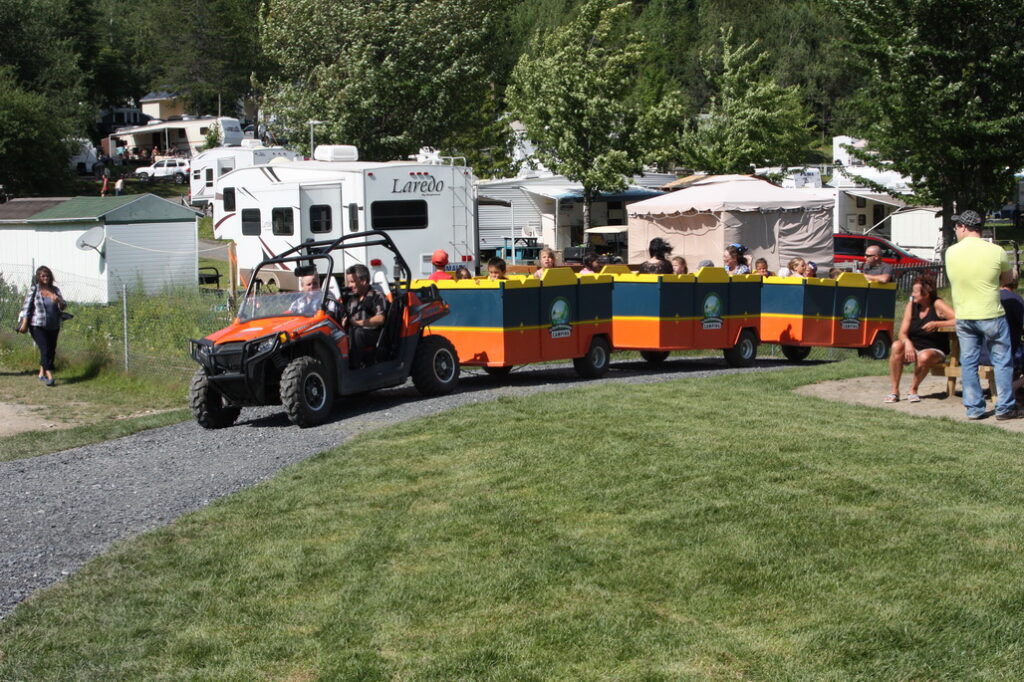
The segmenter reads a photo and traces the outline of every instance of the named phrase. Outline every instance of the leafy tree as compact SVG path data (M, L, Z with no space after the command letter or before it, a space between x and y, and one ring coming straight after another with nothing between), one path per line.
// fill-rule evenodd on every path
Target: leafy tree
M208 150L218 147L221 143L222 137L219 123L215 122L208 128L204 141L203 150Z
M680 149L682 160L691 167L713 173L749 173L752 165L789 165L801 162L806 158L811 138L809 126L810 117L804 108L797 87L781 87L763 68L768 56L766 52L757 52L758 42L734 47L731 29L722 29L719 43L706 53L705 73L716 91L707 109L683 135Z
M625 178L641 171L645 152L644 139L639 133L644 116L651 116L651 108L629 96L637 68L641 64L646 46L641 36L629 30L630 4L618 0L587 0L569 23L552 31L539 33L515 67L507 95L510 110L524 125L535 147L538 160L551 170L583 185L583 208L584 230L590 226L590 204L597 192L619 190L625 186Z
M72 134L71 119L54 115L50 98L45 95L28 91L19 86L12 67L0 67L0 184L16 195L46 193L61 185L64 180L71 149L67 139Z
M261 24L262 43L278 74L267 83L265 109L273 114L276 126L296 144L305 139L309 119L327 121L317 129L318 140L357 144L363 157L385 159L411 154L423 145L450 151L457 149L469 156L478 149L496 150L487 128L497 120L496 63L505 39L500 33L503 4L490 0L380 0L369 4L360 0L269 0Z
M1001 204L1010 193L1014 172L1024 166L1024 35L1024 5L1018 0L963 0L954 4L935 0L833 0L833 6L852 27L872 75L865 112L869 123L862 132L879 158L889 160L885 165L911 177L918 197L940 202L944 210L944 243L953 244L953 207L982 209Z

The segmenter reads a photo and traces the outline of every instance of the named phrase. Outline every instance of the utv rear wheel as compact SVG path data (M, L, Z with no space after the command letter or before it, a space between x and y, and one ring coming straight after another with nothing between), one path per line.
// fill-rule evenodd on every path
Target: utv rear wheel
M610 357L610 347L608 342L604 337L594 336L586 355L573 360L574 367L579 376L583 378L599 378L605 375L609 369Z
M753 365L757 355L758 343L757 338L751 330L745 329L741 333L734 347L724 350L724 356L727 363L732 367L748 367Z
M669 351L641 351L640 354L644 361L651 366L657 366L664 362L669 356Z
M433 396L451 393L457 387L460 371L458 357L452 344L445 337L432 335L420 338L413 362L411 374L416 389L425 396Z
M782 344L781 349L782 353L787 360L791 362L800 362L809 356L811 349L810 347L788 345Z
M283 371L280 383L280 393L283 407L290 421L301 428L322 424L330 417L334 400L334 381L324 364L318 359L308 356L301 356L291 361Z
M189 405L198 424L207 429L217 429L231 426L236 420L241 412L239 407L225 404L224 398L216 388L210 384L208 374L202 369L198 369L194 375L190 385L189 396Z

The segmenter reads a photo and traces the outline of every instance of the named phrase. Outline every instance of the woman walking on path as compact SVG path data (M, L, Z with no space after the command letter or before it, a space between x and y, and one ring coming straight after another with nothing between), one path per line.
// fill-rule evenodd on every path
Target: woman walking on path
M54 386L55 382L53 377L55 352L64 309L66 305L59 288L55 286L52 270L45 266L40 266L36 271L33 285L26 297L19 318L19 330L23 333L29 330L39 350L40 356L40 369L38 378L48 386Z

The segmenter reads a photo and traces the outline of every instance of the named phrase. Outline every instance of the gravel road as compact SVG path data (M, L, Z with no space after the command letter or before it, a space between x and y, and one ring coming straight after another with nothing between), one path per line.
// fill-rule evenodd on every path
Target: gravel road
M517 370L506 380L496 380L473 369L465 370L459 392L449 396L424 400L410 385L371 394L358 405L347 401L336 409L333 421L319 427L301 430L291 425L280 408L247 408L234 428L207 432L191 421L44 456L0 464L0 619L36 590L57 583L115 542L166 524L182 514L204 507L211 501L266 480L285 467L336 446L365 431L432 414L468 404L573 387L582 383L569 366L545 366ZM667 361L656 371L646 370L641 362L617 362L605 378L591 383L652 383L671 379L783 368L779 361L763 361L749 369L727 369L721 359L684 358Z

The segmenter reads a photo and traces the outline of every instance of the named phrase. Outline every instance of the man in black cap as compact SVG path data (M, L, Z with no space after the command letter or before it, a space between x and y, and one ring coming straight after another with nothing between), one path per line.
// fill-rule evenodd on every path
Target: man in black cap
M1000 284L1011 281L1014 275L1003 247L981 239L982 217L974 210L966 210L953 217L957 242L947 250L945 258L946 269L952 291L962 370L963 402L969 419L982 419L988 415L978 373L979 358L982 348L987 346L995 375L997 393L996 420L1016 419L1024 415L1017 407L1012 386L1013 374L1010 333L999 295Z

